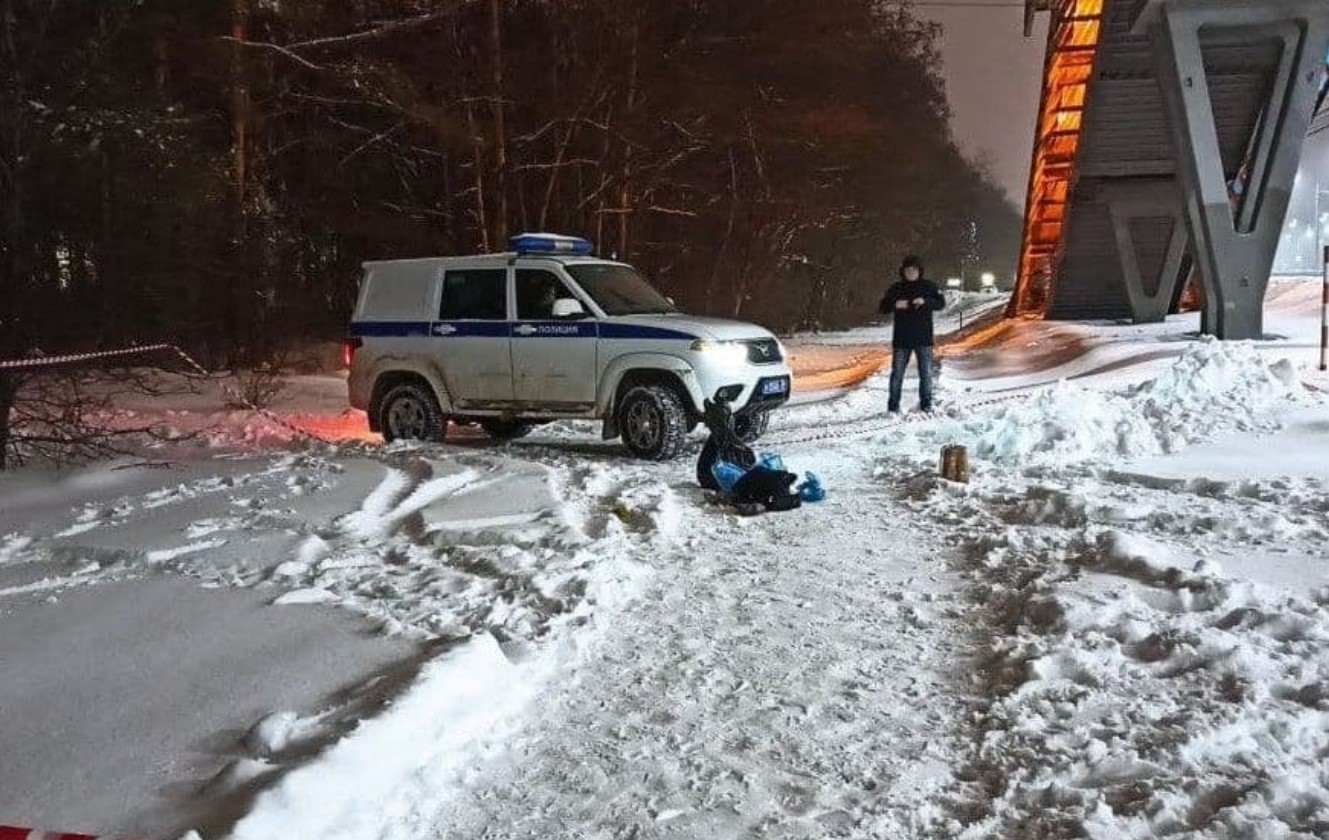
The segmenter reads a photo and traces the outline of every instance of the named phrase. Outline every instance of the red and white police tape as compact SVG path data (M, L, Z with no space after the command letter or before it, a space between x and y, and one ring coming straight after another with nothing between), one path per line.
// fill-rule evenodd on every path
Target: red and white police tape
M40 830L8 826L0 826L0 840L114 840L110 837L71 833L45 832ZM121 840L128 840L128 838L121 838Z
M72 364L102 359L117 358L175 349L171 344L154 344L104 351L100 351L78 354L68 354L52 356L42 356L13 360L0 360L0 370L23 370Z

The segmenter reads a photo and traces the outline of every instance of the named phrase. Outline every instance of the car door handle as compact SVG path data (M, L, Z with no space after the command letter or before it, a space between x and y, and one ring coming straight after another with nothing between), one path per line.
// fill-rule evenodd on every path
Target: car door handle
M525 324L514 327L514 333L523 336L528 336L536 334L538 331L537 327L530 325Z
M457 328L453 325L444 323L445 324L435 324L432 328L432 333L437 336L446 336L455 334L457 332Z

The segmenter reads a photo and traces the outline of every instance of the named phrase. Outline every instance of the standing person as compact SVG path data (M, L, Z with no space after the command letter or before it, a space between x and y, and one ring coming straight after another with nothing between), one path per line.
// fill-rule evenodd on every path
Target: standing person
M894 314L892 373L891 371L888 410L892 413L899 413L904 378L911 355L916 357L919 376L920 409L925 412L932 411L933 391L933 352L934 338L933 313L944 308L945 300L939 288L923 276L923 266L918 257L910 255L904 259L899 270L900 279L889 288L880 305L881 314Z

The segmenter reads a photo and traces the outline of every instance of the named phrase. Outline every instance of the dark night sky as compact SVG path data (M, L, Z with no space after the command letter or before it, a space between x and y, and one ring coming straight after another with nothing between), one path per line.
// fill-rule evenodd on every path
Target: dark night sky
M987 160L995 178L1019 208L1024 206L1034 127L1038 106L1048 15L1039 15L1038 31L1028 40L1023 35L1023 11L1008 0L971 0L994 4L994 8L928 6L921 0L915 13L944 25L945 31L942 47L955 136L969 158Z

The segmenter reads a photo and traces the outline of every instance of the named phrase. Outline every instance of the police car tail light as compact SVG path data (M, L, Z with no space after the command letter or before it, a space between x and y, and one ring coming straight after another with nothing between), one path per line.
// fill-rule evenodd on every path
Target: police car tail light
M722 364L736 366L744 364L747 360L747 349L744 344L733 342L721 342L702 339L694 342L690 347L693 351Z
M510 245L513 251L519 255L543 255L586 256L594 252L593 244L588 240L580 238L554 234L534 233L516 235L510 239Z
M343 341L342 350L342 359L344 366L348 369L353 366L356 351L362 346L363 342L361 338L350 338Z

